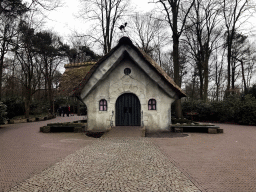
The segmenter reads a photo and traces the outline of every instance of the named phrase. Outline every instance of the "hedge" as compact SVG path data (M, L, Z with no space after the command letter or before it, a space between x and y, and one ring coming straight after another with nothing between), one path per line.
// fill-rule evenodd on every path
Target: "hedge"
M199 100L190 100L182 102L182 106L183 112L184 117L191 119L191 116L187 113L192 112L198 113L194 117L193 115L193 119L197 121L226 122L230 122L242 124L247 125L256 125L256 101L255 97L249 94L242 97L236 95L232 95L221 101L206 102Z

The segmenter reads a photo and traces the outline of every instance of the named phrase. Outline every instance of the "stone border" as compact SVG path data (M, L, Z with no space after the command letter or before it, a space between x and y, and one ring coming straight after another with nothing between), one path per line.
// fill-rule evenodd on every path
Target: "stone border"
M51 123L47 124L47 126L40 127L40 132L46 133L55 132L62 132L60 131L54 131L53 132L54 128L59 129L63 128L64 129L69 129L67 128L73 129L73 132L76 133L86 132L87 128L87 123L82 123L84 122L82 119L82 122L76 121L72 122L56 123ZM63 132L65 132L64 130Z
M32 118L16 119L11 119L7 120L7 124L12 124L23 123L34 122L39 121L43 121L52 119L56 118L56 115L50 115L52 116L48 115L50 116L38 117Z
M171 127L171 131L173 132L177 132L175 133L179 132L182 133L184 128L189 128L194 129L192 128L196 129L195 128L197 129L199 128L203 129L207 129L209 134L225 133L224 132L222 128L221 130L219 126L211 125L194 125L190 126L186 125L176 125L174 124L169 127Z

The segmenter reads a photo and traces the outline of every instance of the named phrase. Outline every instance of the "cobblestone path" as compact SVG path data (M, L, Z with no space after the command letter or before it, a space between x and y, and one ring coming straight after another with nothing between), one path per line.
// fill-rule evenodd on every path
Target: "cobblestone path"
M103 135L103 138L107 138L122 137L141 137L142 135L142 129L141 127L133 126L119 126L115 127L112 127L111 130Z
M19 184L11 189L11 191L97 191L162 191L174 191L191 192L200 191L186 176L173 165L163 153L161 153L157 146L150 142L150 139L146 138L102 138L94 141L89 145L68 156L64 159L53 166Z

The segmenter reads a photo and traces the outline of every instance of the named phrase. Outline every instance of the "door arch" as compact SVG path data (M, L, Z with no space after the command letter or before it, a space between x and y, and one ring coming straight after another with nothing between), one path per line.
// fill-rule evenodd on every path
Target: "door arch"
M117 98L115 107L116 115L115 117L116 121L116 126L140 126L141 124L141 107L140 102L138 98L135 94L130 93L126 93L124 94L123 94Z

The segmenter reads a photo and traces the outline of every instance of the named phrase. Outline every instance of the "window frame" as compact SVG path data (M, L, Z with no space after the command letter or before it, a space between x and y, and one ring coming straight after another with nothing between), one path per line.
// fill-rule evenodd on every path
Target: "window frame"
M99 102L99 111L107 111L107 100L105 99L101 99Z
M124 74L126 75L130 75L131 73L131 68L127 67L124 69Z
M149 98L148 105L148 110L157 110L157 103L156 99L152 99L154 98L150 99Z

